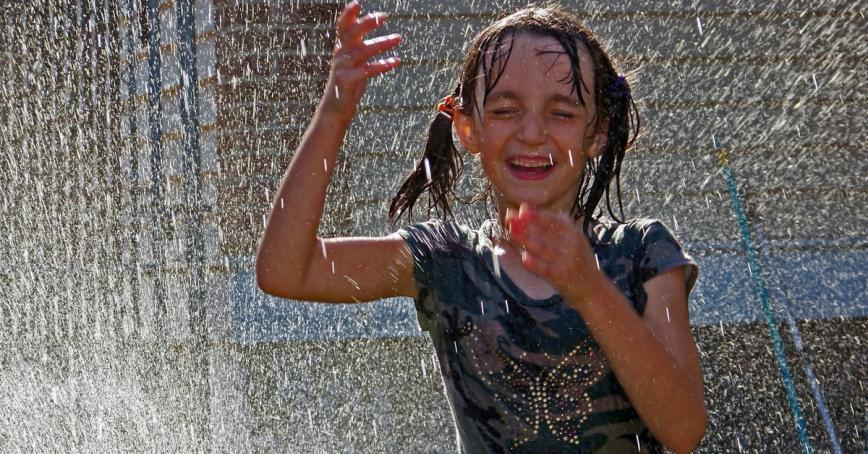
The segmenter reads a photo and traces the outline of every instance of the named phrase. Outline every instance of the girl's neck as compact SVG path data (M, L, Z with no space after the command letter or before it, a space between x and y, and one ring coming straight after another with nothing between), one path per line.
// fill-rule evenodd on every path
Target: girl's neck
M506 230L506 219L507 211L512 211L514 215L518 214L521 205L508 202L496 188L492 188L494 202L497 209L497 223L501 229ZM562 213L571 218L572 205L575 199L575 195L567 200L569 201L560 201L560 203L554 202L559 206L540 205L535 208L545 210L551 212L555 212ZM582 220L581 216L577 219Z
M497 219L492 223L491 234L491 240L493 244L503 247L510 246L520 249L520 247L512 242L509 236L508 226L506 224L506 209L499 209ZM574 221L574 225L581 231L584 223L584 216L580 214ZM591 219L587 234L593 235L597 221ZM560 211L570 217L572 217L569 211ZM518 212L518 207L508 209Z

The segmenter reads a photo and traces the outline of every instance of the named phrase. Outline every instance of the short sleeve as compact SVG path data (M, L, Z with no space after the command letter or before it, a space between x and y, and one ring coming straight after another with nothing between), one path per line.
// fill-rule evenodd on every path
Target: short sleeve
M686 288L688 297L698 279L699 269L693 258L685 252L666 225L658 220L647 220L640 228L641 234L637 270L639 281L644 282L677 267L686 265Z
M442 222L434 219L401 228L397 232L405 241L412 254L414 263L414 277L420 290L431 289L431 277L434 263L433 255L434 251L437 247L436 243L441 236L438 232L441 232L443 227Z

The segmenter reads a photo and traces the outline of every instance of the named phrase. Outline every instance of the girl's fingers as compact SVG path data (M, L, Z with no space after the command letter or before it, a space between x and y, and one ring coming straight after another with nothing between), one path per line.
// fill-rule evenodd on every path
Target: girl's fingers
M356 1L354 0L347 4L339 16L336 22L336 26L338 38L342 41L345 37L342 34L343 31L348 29L355 21L355 19L361 11L361 5Z
M385 22L388 16L386 13L381 13L376 12L369 13L357 19L353 19L347 24L337 29L337 33L341 46L354 46L360 44L368 33L377 28Z
M539 257L548 261L557 261L558 257L564 253L564 246L550 242L545 234L541 234L538 229L531 229L528 233L527 239L524 241L524 245L528 251Z
M528 251L522 252L522 264L532 272L537 275L544 278L550 278L552 271L552 264L539 256Z
M384 23L388 15L384 13L370 13L360 18L356 18L361 8L356 4L348 4L338 21L338 41L335 46L334 61L337 67L354 67L367 62L370 58L395 47L401 42L400 34L393 34L364 40L364 36Z
M388 72L402 64L400 58L396 57L391 57L367 63L365 68L366 76L370 78L371 77Z
M545 233L545 235L553 240L560 241L566 241L572 238L574 234L578 232L574 222L567 216L561 213L556 213L545 210L537 210L526 216L527 218L526 222L529 226L533 225Z
M543 211L538 211L533 219L523 225L512 234L515 241L532 251L537 255L552 261L559 261L559 257L573 254L576 231L566 219Z
M346 84L353 84L372 77L389 71L399 66L401 62L400 58L396 57L389 57L389 58L373 61L361 66L343 69L340 74L340 79Z
M364 43L359 49L351 54L350 62L353 64L357 64L362 62L366 62L373 57L384 52L395 48L401 41L401 36L398 34L393 34L366 40Z
M525 243L536 236L551 235L551 230L546 219L542 217L546 214L541 211L532 211L523 207L519 214L513 218L508 220L508 224L511 236L521 243Z
M351 49L342 49L336 53L334 60L336 68L353 69L359 67L365 67L371 58L386 51L393 49L401 42L401 37L398 33L368 40L360 47ZM389 60L388 58L379 59L383 61ZM389 57L394 59L398 57ZM395 63L390 60L389 63Z

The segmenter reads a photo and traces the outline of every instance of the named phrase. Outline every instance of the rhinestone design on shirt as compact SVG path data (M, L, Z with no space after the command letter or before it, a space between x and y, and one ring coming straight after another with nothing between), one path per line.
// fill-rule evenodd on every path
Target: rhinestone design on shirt
M610 370L603 354L598 350L594 350L589 339L584 340L566 355L554 356L545 352L539 353L522 352L515 355L520 361L503 351L501 345L509 344L501 332L497 337L481 334L485 331L473 329L467 321L464 328L470 332L464 343L468 348L469 358L483 384L494 391L494 396L509 412L509 417L517 419L510 427L521 427L520 433L514 434L513 449L537 438L542 424L546 424L553 435L562 441L579 445L582 426L590 414L594 413L594 403L586 390L599 382Z

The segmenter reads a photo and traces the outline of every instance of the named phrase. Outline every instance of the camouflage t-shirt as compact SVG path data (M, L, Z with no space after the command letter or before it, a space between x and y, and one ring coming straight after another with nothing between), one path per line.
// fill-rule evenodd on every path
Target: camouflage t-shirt
M507 452L528 453L603 452L660 452L662 448L632 407L604 355L580 316L557 294L545 300L530 299L495 262L492 240L493 221L486 221L477 232L452 221L430 220L398 230L414 255L414 274L420 292L415 302L421 329L429 332L437 352L447 394L453 410L463 453ZM684 252L665 225L656 220L638 219L622 224L601 220L591 225L599 244L593 247L601 268L642 315L647 299L642 283L677 266L688 265L686 288L689 295L699 273L694 260Z

